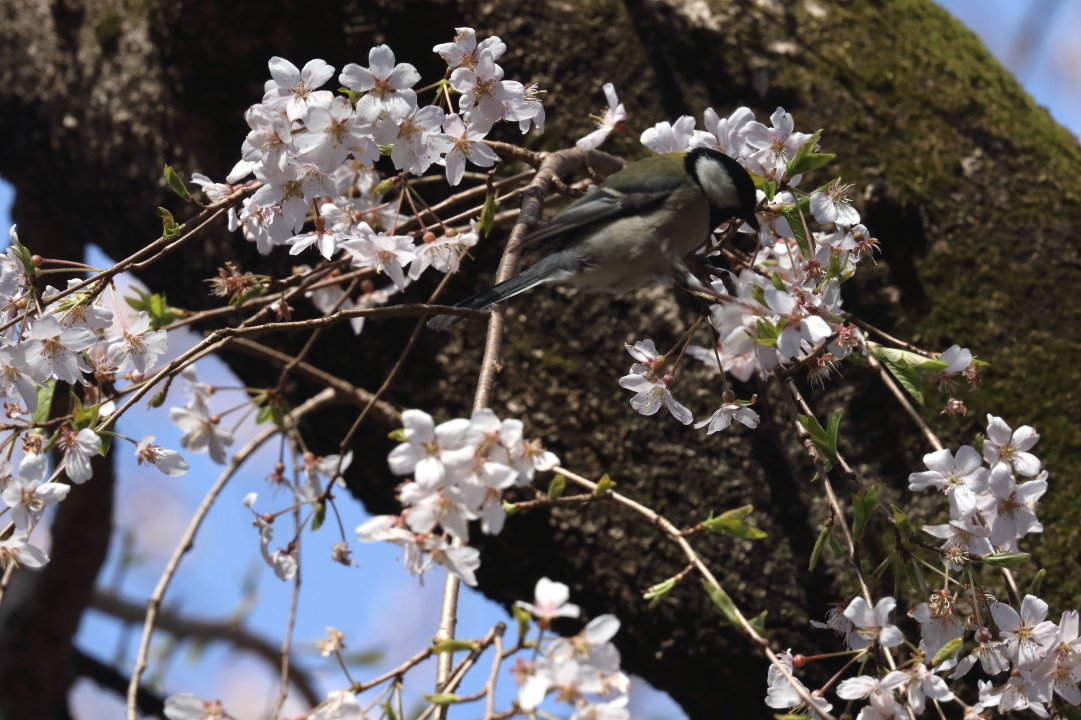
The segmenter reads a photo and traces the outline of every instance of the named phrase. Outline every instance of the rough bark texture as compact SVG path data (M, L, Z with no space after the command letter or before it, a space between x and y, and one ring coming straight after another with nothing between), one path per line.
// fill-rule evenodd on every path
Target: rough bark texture
M1076 140L1049 119L967 31L927 0L692 1L600 0L573 3L359 2L329 9L291 1L154 3L150 0L1 0L0 11L0 173L17 186L16 217L24 243L71 249L93 241L117 258L146 243L160 229L154 208L164 203L183 213L159 182L162 163L223 178L239 153L245 107L259 98L269 56L362 63L371 44L384 41L430 79L443 73L430 48L462 24L502 36L511 49L501 62L511 77L540 82L548 91L548 134L531 144L559 148L588 129L587 111L603 103L598 85L612 80L638 128L712 105L723 113L746 103L765 116L779 104L795 114L799 129L825 128L824 145L839 158L830 171L853 183L867 224L883 243L884 259L845 290L848 306L869 320L939 350L957 341L993 364L979 393L965 397L971 412L962 420L926 415L948 441L969 441L988 410L1039 428L1052 482L1037 558L1055 580L1044 584L1055 613L1076 596L1081 498L1065 489L1081 466L1076 326L1081 320L1079 249L1071 231L1081 225L1081 155ZM768 539L754 543L703 536L697 543L739 604L753 612L768 610L778 647L833 647L825 635L807 639L806 625L837 592L830 572L806 573L808 555L825 513L822 497L775 396L765 397L763 429L707 438L663 417L642 418L615 384L628 365L622 342L652 336L662 348L675 342L695 307L666 288L613 299L553 288L513 303L494 407L501 414L520 416L569 466L586 475L611 474L623 491L683 524L694 523L710 511L751 503ZM647 612L640 591L682 569L681 557L651 526L599 501L581 511L519 515L496 542L483 542L482 591L505 603L528 595L541 574L567 581L590 616L613 611L625 622L619 637L626 668L671 693L691 717L763 717L764 663L716 614L690 578L659 608ZM845 405L842 449L895 500L925 449L894 401L856 367L843 381L809 397L822 414ZM463 322L453 335L424 337L390 399L446 417L467 413L484 336L480 326ZM284 252L261 260L242 239L213 232L144 277L176 306L209 307L202 280L229 258L252 270L285 268ZM342 328L326 333L313 355L323 367L374 390L409 333L411 322L370 323L359 341ZM394 480L384 471L385 429L371 425L349 485L373 512L392 510ZM502 238L494 238L451 286L449 297L463 296L490 280ZM248 385L273 385L277 372L236 355L227 357ZM322 438L335 438L353 420L349 411L329 411L320 420ZM696 415L712 410L713 392L687 398ZM616 138L609 149L634 156L644 152L627 138ZM684 389L710 381L696 370L680 379ZM300 335L277 340L288 352L304 342Z

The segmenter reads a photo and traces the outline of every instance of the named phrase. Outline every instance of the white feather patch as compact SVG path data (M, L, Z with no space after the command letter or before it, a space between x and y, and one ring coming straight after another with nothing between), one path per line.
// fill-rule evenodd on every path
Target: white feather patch
M725 166L707 157L700 157L695 164L695 173L709 200L713 205L719 208L732 208L740 205L737 191L730 174Z

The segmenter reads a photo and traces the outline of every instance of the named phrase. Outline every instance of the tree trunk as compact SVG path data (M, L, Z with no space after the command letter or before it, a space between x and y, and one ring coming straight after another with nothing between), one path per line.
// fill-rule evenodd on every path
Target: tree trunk
M1038 559L1056 582L1044 584L1050 603L1078 596L1076 541L1081 499L1061 485L1081 468L1076 326L1081 319L1081 263L1072 230L1081 226L1081 153L1075 139L1048 119L970 33L928 0L720 1L599 0L577 3L355 2L320 13L288 0L156 3L136 0L0 0L0 173L17 186L15 214L25 244L78 247L95 242L114 258L124 257L159 234L158 204L186 213L160 182L162 163L222 179L239 155L245 107L259 99L270 56L362 63L371 44L384 41L428 78L441 76L444 66L429 49L464 24L502 37L510 49L501 62L511 78L540 82L547 94L548 128L537 148L562 148L589 129L588 113L603 105L600 84L614 81L637 129L712 105L723 113L746 103L762 117L783 104L803 131L824 128L823 145L839 159L828 171L853 183L866 224L882 242L883 258L844 287L847 306L871 322L938 350L959 342L991 363L980 392L964 397L971 413L960 420L926 409L930 423L948 442L969 442L989 410L1014 425L1033 423L1044 436L1039 449L1053 476ZM739 605L754 613L764 610L777 647L834 648L828 635L809 635L806 623L851 589L835 560L808 574L809 553L826 514L824 497L775 397L753 387L739 389L740 398L759 391L764 427L706 437L665 417L643 418L630 409L616 382L630 364L621 344L648 336L669 347L692 319L695 305L668 288L611 298L548 287L509 304L507 338L492 407L502 416L517 416L572 468L593 478L607 471L623 491L681 524L693 524L714 511L751 503L768 539L754 542L700 536L695 542ZM624 623L618 639L626 668L670 693L691 717L764 717L765 663L719 616L690 577L658 608L648 611L640 592L684 568L680 554L654 528L601 500L578 510L516 515L499 538L482 538L481 590L504 604L528 596L542 574L568 583L590 616L614 611ZM850 365L845 378L808 395L820 415L845 406L841 445L856 467L897 501L925 451L909 420L867 372ZM482 326L463 322L452 335L424 335L387 399L447 417L468 414L483 340ZM255 272L285 270L290 260L280 249L267 260L222 227L145 274L144 280L173 304L195 309L212 306L203 282L227 259ZM341 327L325 333L311 356L319 366L373 390L396 359L413 323L389 320L369 323L359 341ZM348 484L372 512L393 511L396 480L385 470L386 429L370 423ZM489 282L504 238L493 236L451 285L446 298L463 297ZM325 412L312 448L330 453L354 416L343 410ZM237 353L225 357L248 386L273 385L279 371ZM607 149L633 157L644 151L627 137L616 137ZM276 337L282 350L296 353L306 336ZM717 394L703 391L689 403L700 414ZM708 376L695 370L681 384L712 387ZM291 392L311 390L298 380Z

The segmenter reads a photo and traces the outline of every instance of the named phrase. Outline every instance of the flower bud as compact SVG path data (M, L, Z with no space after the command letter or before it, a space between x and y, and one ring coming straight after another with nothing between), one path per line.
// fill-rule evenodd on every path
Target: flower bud
M221 416L217 414L209 416L208 420L212 425L216 425L220 424L221 420Z
M671 374L667 374L663 376L662 381L664 382L665 386L670 388L674 381L674 376Z
M459 234L458 231L453 228L447 228L444 233L446 237L450 238L454 238Z
M731 404L735 402L735 395L733 391L729 389L724 391L722 395L722 400L724 404Z
M793 667L803 667L807 661L805 657L801 654L793 655L792 661Z
M367 279L362 281L360 286L363 293L369 294L375 291L375 287L374 283L370 280Z
M43 262L43 258L39 255L32 255L31 260L32 264L36 267L40 267Z
M422 241L429 244L435 242L436 238L435 234L430 231L425 231L422 236Z

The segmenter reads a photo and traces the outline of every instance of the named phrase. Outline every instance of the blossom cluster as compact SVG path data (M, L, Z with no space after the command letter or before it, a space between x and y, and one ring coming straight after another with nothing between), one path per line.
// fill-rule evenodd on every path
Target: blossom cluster
M28 541L45 508L65 500L70 490L63 477L75 484L86 483L93 475L91 459L107 451L116 432L101 429L100 424L116 411L112 390L120 380L141 381L167 350L167 331L153 328L147 311L127 312L105 298L104 285L92 284L58 298L62 291L44 282L43 261L21 244L14 226L9 231L10 244L0 259L0 294L2 301L0 340L0 391L4 396L4 414L12 428L2 441L8 459L21 438L24 455L16 468L11 459L0 460L0 497L13 514L14 534L0 542L0 566L40 567L48 561L47 553ZM154 437L148 434L139 441L132 440L139 464L148 463L169 476L182 475L189 467L178 453L154 444ZM80 389L64 406L74 403L74 410L58 425L48 425L58 381ZM48 450L61 449L63 469L49 473ZM81 281L71 280L65 287L70 288Z
M362 542L388 541L405 549L405 565L411 574L420 575L434 563L442 565L468 585L476 585L475 572L480 563L478 550L463 544L469 540L468 522L479 519L482 532L493 535L501 533L507 515L503 502L503 492L511 487L530 485L537 471L546 471L558 465L558 457L543 449L539 441L524 439L522 422L515 419L500 420L490 408L474 411L471 419L455 419L436 425L430 415L420 410L406 410L402 415L401 443L388 456L389 467L396 475L412 475L400 488L399 498L405 509L401 514L374 517L356 529Z
M994 564L1019 559L1017 541L1029 533L1043 530L1035 515L1036 502L1047 489L1047 473L1031 451L1039 436L1028 425L1013 431L1001 418L989 415L982 451L963 445L955 454L945 448L924 457L928 470L910 475L910 489L935 488L947 495L950 515L948 524L923 526L924 531L946 541L939 548L946 583L907 613L919 626L918 652L904 665L879 677L863 674L840 681L835 694L845 701L867 700L858 716L859 720L898 719L921 715L930 700L941 703L955 700L965 706L965 720L984 718L988 707L1004 712L1028 709L1040 717L1049 717L1056 702L1081 706L1081 644L1078 640L1078 610L1065 611L1058 624L1048 620L1049 605L1034 594L1025 595L1018 609L997 600L971 583L961 586L968 594L950 588L948 571L967 572L976 560ZM834 630L852 652L897 648L906 638L891 618L897 602L891 597L882 598L873 607L861 596L830 609L825 622L812 621L812 626ZM970 707L957 699L945 680L965 677L978 663L988 677L1007 675L1004 682L979 679L979 701ZM767 704L775 708L792 708L803 702L795 688L776 668L770 668ZM808 660L788 652L778 658L791 670ZM815 700L828 712L830 703L819 693ZM973 641L966 652L965 639Z
M478 42L472 28L458 28L454 40L432 48L448 63L448 77L424 89L437 93L431 105L419 105L416 87L421 77L413 65L397 61L391 49L384 44L370 49L367 67L349 62L338 75L342 95L321 88L335 75L335 68L316 58L299 69L284 58L273 57L263 99L244 114L251 130L242 144L242 157L222 184L198 173L192 178L213 202L229 197L253 174L262 184L237 213L230 209L231 230L238 228L265 255L276 246L288 246L291 255L313 247L328 261L340 252L357 268L370 268L387 275L394 285L376 291L370 288L360 300L341 298L341 291L330 288L312 300L321 308L332 306L346 310L385 303L387 296L401 290L430 267L442 273L456 272L462 254L479 240L475 222L467 232L445 227L441 236L424 231L419 244L409 235L397 234L406 188L397 202L388 203L382 198L396 183L384 180L373 167L382 154L388 154L396 170L422 176L433 164L444 166L449 185L461 183L467 162L488 168L501 160L483 140L497 121L517 122L523 133L534 127L543 131L544 112L536 87L505 79L503 69L496 63L507 47L497 36ZM453 106L452 93L457 96L457 112Z
M517 702L520 709L528 713L533 712L549 693L555 692L557 701L569 704L575 708L570 720L627 720L629 713L626 708L630 686L629 678L620 670L620 653L611 641L620 628L620 622L614 615L606 614L594 618L574 637L557 637L545 644L539 644L540 652L529 660L518 659L512 670L519 688ZM543 578L536 583L534 603L516 602L516 608L526 611L535 617L541 636L555 618L578 618L581 612L579 607L569 602L569 588L564 584Z

